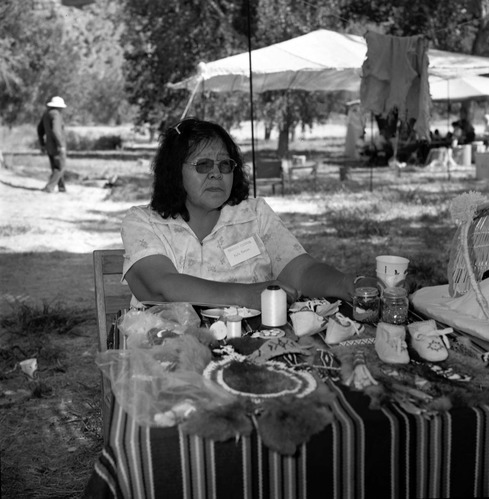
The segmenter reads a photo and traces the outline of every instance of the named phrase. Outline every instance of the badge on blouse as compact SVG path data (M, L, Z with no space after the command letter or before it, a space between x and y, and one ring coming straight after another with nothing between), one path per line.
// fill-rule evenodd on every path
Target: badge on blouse
M256 256L260 255L260 250L253 236L250 237L239 242L224 249L224 252L228 260L229 264L233 267L239 264Z

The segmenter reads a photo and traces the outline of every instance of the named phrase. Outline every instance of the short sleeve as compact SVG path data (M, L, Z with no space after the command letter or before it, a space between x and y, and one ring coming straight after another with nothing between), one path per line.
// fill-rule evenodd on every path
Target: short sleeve
M125 216L122 223L121 234L123 244L125 251L125 256L123 268L123 281L128 270L138 261L148 256L157 255L162 255L171 257L171 251L169 246L161 235L156 234L154 227L151 221L149 210L142 207L132 207Z
M262 198L257 198L257 205L256 207L260 230L260 236L270 257L272 270L272 275L276 278L288 263L298 256L307 252L293 234L288 229L282 220Z

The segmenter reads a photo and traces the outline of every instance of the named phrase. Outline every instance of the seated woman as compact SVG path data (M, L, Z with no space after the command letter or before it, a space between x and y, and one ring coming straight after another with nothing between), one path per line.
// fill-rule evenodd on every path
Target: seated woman
M124 277L137 301L168 301L203 302L210 304L234 304L257 309L261 309L260 294L269 285L278 283L287 293L291 302L301 294L311 297L334 297L350 299L354 289L354 276L340 271L311 257L262 198L248 199L249 184L239 149L228 133L220 126L211 122L194 119L185 119L161 135L159 148L153 162L154 179L151 205L132 207L123 220L122 237L125 250Z

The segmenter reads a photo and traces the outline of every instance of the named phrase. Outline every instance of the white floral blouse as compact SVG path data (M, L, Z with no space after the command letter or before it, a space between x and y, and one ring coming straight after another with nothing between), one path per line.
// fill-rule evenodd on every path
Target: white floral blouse
M305 252L303 247L285 226L279 217L262 198L251 198L235 206L226 205L222 208L219 220L209 235L201 242L188 225L181 217L164 219L148 206L132 207L124 218L121 231L125 254L122 279L134 263L145 257L158 254L167 256L174 264L178 272L216 281L225 282L253 283L276 279L285 266L292 260Z

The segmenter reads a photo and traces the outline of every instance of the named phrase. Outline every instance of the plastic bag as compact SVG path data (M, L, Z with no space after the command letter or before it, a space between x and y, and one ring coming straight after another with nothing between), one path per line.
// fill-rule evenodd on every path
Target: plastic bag
M187 302L174 302L154 306L148 309L147 311L170 322L186 327L197 327L200 325L201 319L191 304Z
M154 344L153 338L159 333L168 332L179 334L183 334L187 328L200 326L200 318L190 303L182 302L175 302L158 305L146 310L140 310L132 309L119 318L118 327L121 332L126 338L126 346L128 349L135 348L151 348Z
M108 350L97 355L96 362L102 373L110 379L113 393L120 405L138 424L148 426L168 426L178 423L194 409L211 410L235 401L235 396L229 393L212 381L205 378L199 372L183 370L170 370L175 367L164 361L165 355L165 344L148 349L116 350Z

